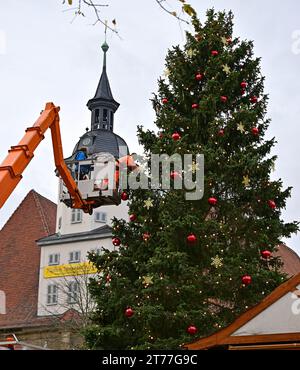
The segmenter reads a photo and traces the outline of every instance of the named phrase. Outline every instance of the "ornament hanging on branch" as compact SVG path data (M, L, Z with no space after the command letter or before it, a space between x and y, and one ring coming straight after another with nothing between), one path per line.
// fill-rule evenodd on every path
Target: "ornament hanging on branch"
M211 55L215 57L216 56L218 56L219 52L216 50L212 50L211 53Z
M187 240L188 244L195 244L197 242L197 238L195 234L190 234L187 236Z
M162 102L164 105L168 103L169 102L167 98L163 98L162 101Z
M271 252L268 250L264 250L260 252L262 253L261 254L262 258L267 259L269 259L271 256Z
M252 277L249 275L245 275L241 277L243 278L241 279L243 284L246 286L249 286L247 285L251 284L252 280Z
M153 207L153 199L149 198L148 199L144 201L144 207L148 209L146 210L148 210Z
M198 81L201 81L203 77L204 76L200 73L198 73L195 75L195 79Z
M128 307L125 311L125 316L128 318L132 317L134 314L134 310L130 307Z
M181 139L181 135L177 132L176 132L172 134L172 139L175 141L177 141Z
M151 235L149 234L151 233L145 232L147 233L143 233L143 240L146 242L149 240Z
M276 208L276 204L274 200L268 200L268 205L271 209L275 209Z
M193 335L195 335L197 332L197 327L193 325L192 325L188 327L187 330L188 334Z
M213 206L215 206L217 203L217 199L215 197L211 197L208 199L208 203Z
M221 102L226 103L228 100L227 96L221 96L220 98Z
M137 217L136 214L130 214L129 219L132 223L133 222L136 221Z
M121 193L121 200L125 201L128 200L129 197L127 191L126 193L125 191Z
M211 265L215 267L215 268L219 268L223 266L223 258L220 258L217 254L215 257L211 258Z
M199 104L195 103L193 104L192 105L192 109L198 109L199 108Z
M257 127L253 127L251 130L251 131L254 136L258 136L259 134L259 129Z
M121 241L120 238L116 237L115 236L112 240L113 245L116 246L120 246L121 245Z

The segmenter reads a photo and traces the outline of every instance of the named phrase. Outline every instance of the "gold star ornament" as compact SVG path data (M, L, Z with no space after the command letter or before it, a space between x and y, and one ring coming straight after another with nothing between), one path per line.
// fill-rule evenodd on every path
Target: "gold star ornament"
M228 75L231 71L230 67L226 64L227 65L222 65L222 68L224 72Z
M144 285L148 285L153 284L153 276L143 276L142 279L143 279L142 282Z
M193 160L192 164L188 165L188 171L194 173L192 174L196 173L196 171L200 169L199 166L199 164L194 161Z
M217 255L214 257L210 259L212 260L211 265L214 266L215 268L219 268L223 266L223 258L221 258Z
M242 183L246 189L247 186L248 188L250 184L250 180L248 175L244 176L243 175L243 179Z
M196 50L194 50L191 48L190 47L187 51L187 55L191 58L197 54Z
M242 133L246 132L245 131L244 125L241 123L240 122L237 126L237 130L241 132Z
M144 201L144 207L148 208L146 209L148 210L153 207L153 200L150 198L148 198L148 199Z

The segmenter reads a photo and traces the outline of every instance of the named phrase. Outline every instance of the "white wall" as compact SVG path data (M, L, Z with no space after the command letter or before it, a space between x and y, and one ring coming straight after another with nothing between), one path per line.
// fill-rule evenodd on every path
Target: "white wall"
M40 273L39 280L38 305L38 316L58 314L65 312L68 308L66 304L67 300L67 295L62 292L59 292L59 301L57 305L47 305L47 285L56 283L59 285L66 287L68 281L76 280L74 276L63 277L59 278L44 278L44 267L48 266L48 258L49 254L60 253L60 265L69 263L69 253L73 251L81 251L81 260L82 262L87 260L87 253L93 249L96 249L102 247L112 250L115 248L112 244L110 237L104 239L83 241L72 243L59 244L41 247ZM74 307L71 304L69 308Z
M127 202L123 202L118 206L113 205L111 206L102 206L95 209L93 215L86 214L82 212L82 222L72 224L71 219L72 209L67 207L64 203L58 202L57 212L56 227L56 232L59 232L63 235L73 233L77 233L82 232L89 231L102 226L106 223L95 222L95 212L99 211L107 213L107 225L111 226L111 219L114 217L125 219L128 222L128 209ZM61 216L61 226L59 229L59 220Z

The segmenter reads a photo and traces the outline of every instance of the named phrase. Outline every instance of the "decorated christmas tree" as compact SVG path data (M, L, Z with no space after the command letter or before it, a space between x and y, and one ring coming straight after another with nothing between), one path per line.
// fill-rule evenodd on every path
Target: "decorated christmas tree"
M276 157L270 153L276 139L264 139L270 121L266 116L268 98L263 91L264 78L260 70L260 59L253 56L253 42L241 40L233 35L233 14L208 10L205 24L201 24L195 15L191 15L195 33L187 33L184 48L177 46L167 52L165 76L159 80L158 92L153 99L158 132L138 130L139 139L144 148L149 168L148 181L153 174L151 154L179 155L182 159L186 154L193 155L194 161L180 171L173 167L168 174L172 188L127 189L121 198L129 200L130 221L114 220L114 252L104 250L102 255L90 255L90 259L98 268L99 278L92 281L90 287L91 293L98 306L92 317L93 323L85 334L89 348L120 349L173 349L216 331L229 324L240 314L261 300L287 278L281 271L281 260L273 254L282 237L288 237L298 229L298 223L284 223L280 215L292 188L282 189L282 180L270 180ZM189 188L176 186L187 176L195 178L203 163L196 160L198 154L204 154L204 192L196 199L188 199ZM160 175L164 177L166 171L160 168Z

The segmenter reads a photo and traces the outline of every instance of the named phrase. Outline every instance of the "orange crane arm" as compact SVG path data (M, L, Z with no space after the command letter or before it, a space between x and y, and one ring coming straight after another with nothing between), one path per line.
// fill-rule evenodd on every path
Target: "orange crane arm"
M34 155L34 151L44 138L44 134L49 127L51 129L54 157L56 167L66 186L72 198L72 208L80 208L87 213L92 213L92 202L88 202L83 199L79 191L76 183L70 173L64 161L59 122L59 107L55 107L54 103L47 103L45 109L32 127L27 128L25 134L17 146L12 146L7 156L0 166L0 209L22 178L22 173L30 162Z

